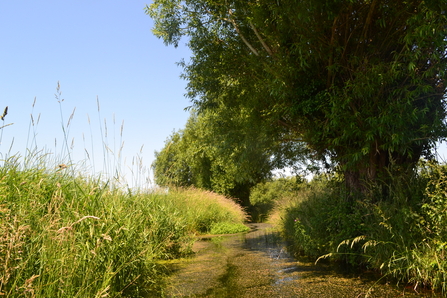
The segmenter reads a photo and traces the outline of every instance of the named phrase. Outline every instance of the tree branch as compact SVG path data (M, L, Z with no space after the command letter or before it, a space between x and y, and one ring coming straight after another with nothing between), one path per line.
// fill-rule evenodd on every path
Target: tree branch
M273 57L273 53L272 51L265 42L260 35L258 31L255 26L254 26L252 22L249 22L250 25L252 29L256 35L258 39L259 40L266 51L271 57Z
M254 54L257 56L259 56L259 54L257 50L253 47L243 35L239 29L239 28L236 23L235 20L231 19L228 19L224 18L224 20L229 22L232 23L237 33L238 33L242 40L253 53ZM229 13L231 15L232 15L232 11L230 8Z

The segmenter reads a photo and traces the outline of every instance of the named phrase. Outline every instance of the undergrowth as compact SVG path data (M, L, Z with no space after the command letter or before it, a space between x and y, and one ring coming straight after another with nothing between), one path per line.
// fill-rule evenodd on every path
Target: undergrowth
M370 185L370 194L366 197L361 195L353 196L345 191L341 180L335 176L329 178L319 177L291 196L282 199L276 206L274 217L293 247L295 253L310 256L317 260L324 258L362 268L377 270L385 277L398 283L410 284L413 288L426 287L447 293L447 166L422 161L417 172L411 177L393 177L381 188ZM387 199L382 199L385 191Z

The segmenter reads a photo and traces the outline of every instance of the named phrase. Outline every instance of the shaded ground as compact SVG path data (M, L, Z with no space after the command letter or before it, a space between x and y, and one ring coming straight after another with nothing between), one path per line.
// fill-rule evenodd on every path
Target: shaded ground
M195 243L194 250L196 254L194 258L178 260L168 265L172 275L166 280L166 287L160 297L209 297L224 298L293 297L408 297L438 297L429 292L417 294L411 289L399 289L387 284L378 284L366 276L356 276L337 273L327 266L298 261L294 259L286 252L284 244L275 232L271 229L269 224L250 224L252 231L242 234L220 237L209 237Z

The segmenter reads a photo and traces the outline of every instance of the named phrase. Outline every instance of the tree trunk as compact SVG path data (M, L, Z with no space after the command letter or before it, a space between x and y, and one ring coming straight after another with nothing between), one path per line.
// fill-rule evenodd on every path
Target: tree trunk
M393 174L398 171L401 176L403 172L413 170L421 155L422 148L415 148L412 156L404 155L394 152L390 152L383 150L377 150L369 155L369 160L365 160L355 169L346 170L344 173L345 183L351 197L356 194L360 194L364 196L369 197L373 195L378 195L372 193L372 186L380 188L381 197L374 198L374 200L385 200L389 199L388 187L391 186Z

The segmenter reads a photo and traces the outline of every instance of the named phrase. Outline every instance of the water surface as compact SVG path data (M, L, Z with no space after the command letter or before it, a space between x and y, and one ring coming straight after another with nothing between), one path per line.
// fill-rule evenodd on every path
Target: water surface
M252 230L247 233L227 236L205 237L194 244L195 257L174 261L166 265L170 272L170 276L165 281L165 287L160 297L213 297L218 298L299 297L337 298L342 297L439 297L428 291L418 293L409 287L398 288L391 284L376 281L380 277L376 275L372 276L364 273L352 274L342 274L335 268L325 264L316 265L311 262L296 260L287 252L285 244L269 224L258 223L249 225Z

